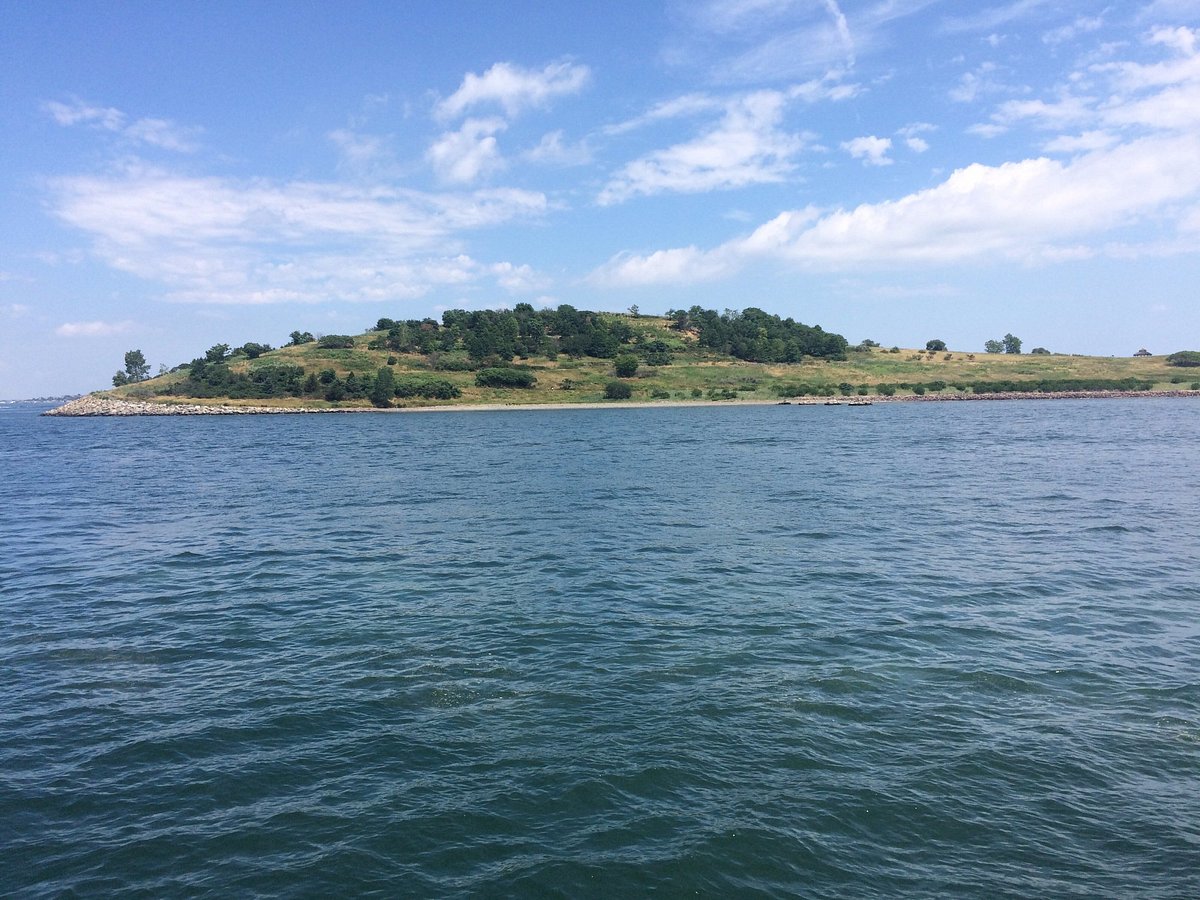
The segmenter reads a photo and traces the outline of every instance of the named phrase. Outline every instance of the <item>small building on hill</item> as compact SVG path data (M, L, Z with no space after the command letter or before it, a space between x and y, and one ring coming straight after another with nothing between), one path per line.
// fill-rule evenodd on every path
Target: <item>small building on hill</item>
M1134 355L1134 357L1149 357L1153 355L1145 348L1140 348Z

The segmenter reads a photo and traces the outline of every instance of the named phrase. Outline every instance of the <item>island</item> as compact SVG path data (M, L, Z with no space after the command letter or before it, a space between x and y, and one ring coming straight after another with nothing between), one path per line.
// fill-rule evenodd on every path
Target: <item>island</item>
M1022 354L1020 340L1011 334L986 344L982 352L952 350L940 339L930 339L923 348L886 347L871 339L851 345L844 336L754 308L718 312L695 306L661 316L582 310L566 305L540 310L522 302L510 310L448 310L439 321L382 318L360 335L293 333L284 346L218 344L192 360L152 378L141 351L129 351L111 389L90 394L48 411L48 415L261 414L401 410L719 403L824 403L829 398L898 402L1028 398L1139 396L1200 396L1200 354L1188 350L1166 356L1100 357L1053 353L1041 347Z

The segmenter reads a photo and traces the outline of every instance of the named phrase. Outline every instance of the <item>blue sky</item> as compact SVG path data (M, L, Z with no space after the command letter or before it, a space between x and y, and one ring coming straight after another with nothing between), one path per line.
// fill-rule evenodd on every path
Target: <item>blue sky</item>
M311 2L112 3L0 0L0 396L16 397L100 389L133 347L157 366L184 363L217 342L282 344L290 331L360 332L380 317L437 317L444 308L571 304L594 309L757 306L860 339L913 346L935 337L968 351L1008 332L1054 351L1126 355L1144 346L1160 354L1200 344L1200 0L1095 3L1066 0L718 0L611 2Z

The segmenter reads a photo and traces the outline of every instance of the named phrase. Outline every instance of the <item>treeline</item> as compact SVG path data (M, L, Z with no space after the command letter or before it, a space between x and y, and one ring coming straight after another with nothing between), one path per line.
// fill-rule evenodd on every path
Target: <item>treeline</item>
M379 319L372 330L377 334L368 342L368 349L427 354L438 352L465 351L471 360L510 362L515 358L542 356L553 358L561 353L574 357L612 358L623 351L636 353L652 366L671 363L670 349L665 342L637 333L622 316L583 310L564 304L555 309L537 310L529 303L519 303L511 310L447 310L440 323L433 319L407 320Z
M808 357L844 361L849 345L842 335L826 332L818 326L810 326L751 307L740 311L730 310L720 313L694 306L686 310L669 310L666 315L672 320L671 327L680 331L695 331L700 346L747 361L774 363L797 363Z
M396 321L384 317L377 322L368 348L410 353L465 350L472 360L492 358L504 361L535 356L554 357L560 353L575 357L612 358L623 352L633 352L650 366L667 365L673 360L669 343L640 333L622 316L577 309L565 304L554 309L536 310L528 303L520 303L510 310L448 310L440 323L432 319ZM668 312L673 330L695 332L699 346L743 360L759 362L800 362L806 357L845 360L848 344L844 337L755 309L719 313L696 306L686 310Z
M908 390L915 394L939 393L948 389L979 394L1018 393L1051 393L1093 391L1132 392L1152 390L1153 382L1130 377L1121 379L1083 378L1070 379L1004 380L948 383L942 380L919 383L905 382L855 385L845 382L836 385L829 383L803 383L785 382L777 384L774 389L777 395L783 397L854 395L865 396L872 391L881 396L892 396L899 390Z

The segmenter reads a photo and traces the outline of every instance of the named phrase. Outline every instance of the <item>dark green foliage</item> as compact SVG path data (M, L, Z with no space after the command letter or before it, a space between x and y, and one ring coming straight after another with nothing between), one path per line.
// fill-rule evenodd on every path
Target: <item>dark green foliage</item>
M622 354L614 359L614 367L615 373L618 377L625 378L633 377L637 372L639 361L637 357L631 354Z
M693 388L690 393L692 398L698 398L703 396L703 391L699 388Z
M975 394L1000 393L1047 393L1081 391L1113 391L1118 392L1151 390L1154 383L1130 377L1122 379L1105 379L1101 378L1081 379L1045 379L1034 381L999 380L995 381L979 381L972 383L971 388Z
M502 367L494 367L480 370L476 375L476 385L483 387L498 387L531 388L536 382L536 378L533 373L523 369Z
M1002 340L1004 351L1007 354L1019 355L1021 353L1022 341L1011 333L1007 333Z
M895 394L896 390L895 386L888 384L880 384L876 386L876 392L881 396L892 396Z
M436 353L430 354L429 361L432 368L439 371L473 371L479 368L479 364L468 359Z
M845 396L849 396L853 394L855 390L855 386L852 384L847 382L843 382L839 384L838 388L841 394Z
M664 390L660 388L653 389L650 395L652 399L669 399L671 395L669 391Z
M1004 352L1004 346L1002 342L997 340L989 340L985 342L985 352L994 354Z
M1050 351L1043 347L1035 347L1030 351L1031 355L1051 355Z
M1166 356L1166 361L1168 365L1176 367L1200 367L1200 351L1179 351Z
M219 344L208 349L205 354L205 360L210 363L223 363L230 357L231 353L230 345L226 344Z
M926 386L929 391L936 392L944 391L947 386L946 382L942 380L936 380L928 383Z
M927 341L926 346L926 350L932 352L943 352L947 350L947 345L943 340L937 339Z
M117 371L112 378L112 383L114 387L120 387L129 383L128 375L123 371Z
M922 396L926 393L926 389L924 385L918 384L917 385L913 385L912 390L914 394L918 396Z
M688 311L689 326L699 331L699 345L739 359L756 362L799 363L806 356L838 360L845 360L849 342L840 335L825 332L818 326L809 326L773 315L756 308L748 308L740 312L728 310L721 314L695 306Z
M319 383L315 373L310 373L303 384L302 388L302 392L307 395L312 395L317 393L319 389Z
M630 399L632 396L632 388L628 383L621 381L614 380L609 382L605 385L604 394L605 399L616 400Z
M224 361L214 362L205 357L194 360L190 365L187 379L174 387L171 392L175 394L197 397L221 397L260 399L288 396L300 396L306 392L303 367L287 365L264 366L249 373L234 373Z
M664 341L658 339L637 344L636 349L648 366L661 366L670 365L673 360L669 345Z
M126 383L135 383L144 380L149 376L150 366L140 350L132 350L124 353L124 374L126 378Z
M318 347L324 349L348 349L355 347L355 342L353 336L332 334L323 336L317 341Z
M321 371L319 378L321 384L326 385L332 384L336 379L336 373L332 370L326 369Z
M328 386L324 395L326 400L332 402L339 402L345 399L347 395L346 386L341 380L336 378Z
M462 395L460 389L450 382L443 379L435 379L418 376L408 376L395 378L393 391L395 396L403 398L418 397L432 399L453 399Z
M736 392L725 388L711 388L707 393L707 399L714 401L725 400L732 400L737 398Z
M391 406L391 400L394 395L395 383L394 375L391 369L385 366L379 370L367 397L375 407L386 408Z
M297 330L292 332L289 336L289 346L299 346L304 344L313 342L315 339L312 333L306 331L302 332Z
M255 359L267 352L273 349L269 344L263 344L251 342L247 343L236 349L233 354L244 356L250 359Z
M1200 391L1200 382L1192 382L1189 386L1189 390L1195 390Z

